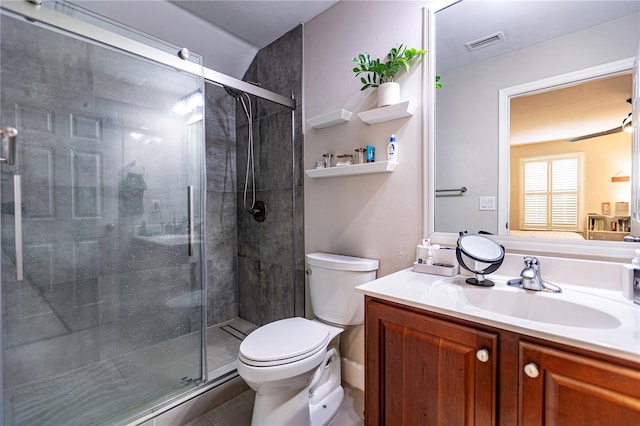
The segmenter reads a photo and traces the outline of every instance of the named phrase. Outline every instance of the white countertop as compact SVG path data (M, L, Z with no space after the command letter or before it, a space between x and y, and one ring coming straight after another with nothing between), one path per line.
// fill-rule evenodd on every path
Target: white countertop
M451 278L415 272L409 268L359 286L355 290L366 295L503 329L630 360L640 363L640 306L623 297L620 291L582 287L553 282L562 288L563 293L534 292L507 286L506 280L515 277L487 276L497 284L488 288L473 286L465 283L466 276L459 275Z

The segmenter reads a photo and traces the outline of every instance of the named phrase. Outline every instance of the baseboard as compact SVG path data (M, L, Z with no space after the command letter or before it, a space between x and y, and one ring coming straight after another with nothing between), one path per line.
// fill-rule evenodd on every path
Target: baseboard
M360 364L356 362L343 357L341 357L342 381L354 387L364 391L364 365Z

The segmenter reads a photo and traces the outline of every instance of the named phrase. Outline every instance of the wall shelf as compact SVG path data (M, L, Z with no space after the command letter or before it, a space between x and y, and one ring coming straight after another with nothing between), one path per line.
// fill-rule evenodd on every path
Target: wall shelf
M389 173L394 171L399 163L384 161L382 162L378 162L352 165L350 166L342 166L327 168L305 170L305 173L312 178L322 178L342 176L382 173Z
M368 124L373 124L396 119L411 116L414 114L417 109L417 105L410 101L405 101L399 103L358 113L358 117L364 122Z
M307 124L313 128L320 129L328 127L350 121L353 112L343 109L339 109L325 114L310 118L306 120Z
M626 215L618 215L614 216L597 214L587 214L587 221L586 240L602 240L623 241L625 235L627 235L630 231L630 216Z

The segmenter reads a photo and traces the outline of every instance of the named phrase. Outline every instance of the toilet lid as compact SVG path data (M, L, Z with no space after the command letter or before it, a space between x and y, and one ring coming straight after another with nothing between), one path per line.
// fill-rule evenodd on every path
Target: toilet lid
M296 361L307 357L326 347L330 339L329 329L321 324L303 318L295 317L273 322L260 327L247 336L240 345L239 354L244 361L253 365L278 365Z

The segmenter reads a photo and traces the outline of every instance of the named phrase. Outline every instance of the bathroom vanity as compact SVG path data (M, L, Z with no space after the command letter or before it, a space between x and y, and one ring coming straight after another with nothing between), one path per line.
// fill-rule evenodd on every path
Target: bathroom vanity
M517 425L565 425L582 424L601 425L634 424L640 416L640 308L612 291L598 290L585 292L576 286L565 285L561 294L531 292L506 286L506 280L497 279L495 288L480 288L464 284L464 277L444 278L405 270L361 286L357 290L365 294L366 317L365 322L365 416L367 425L392 424Z

